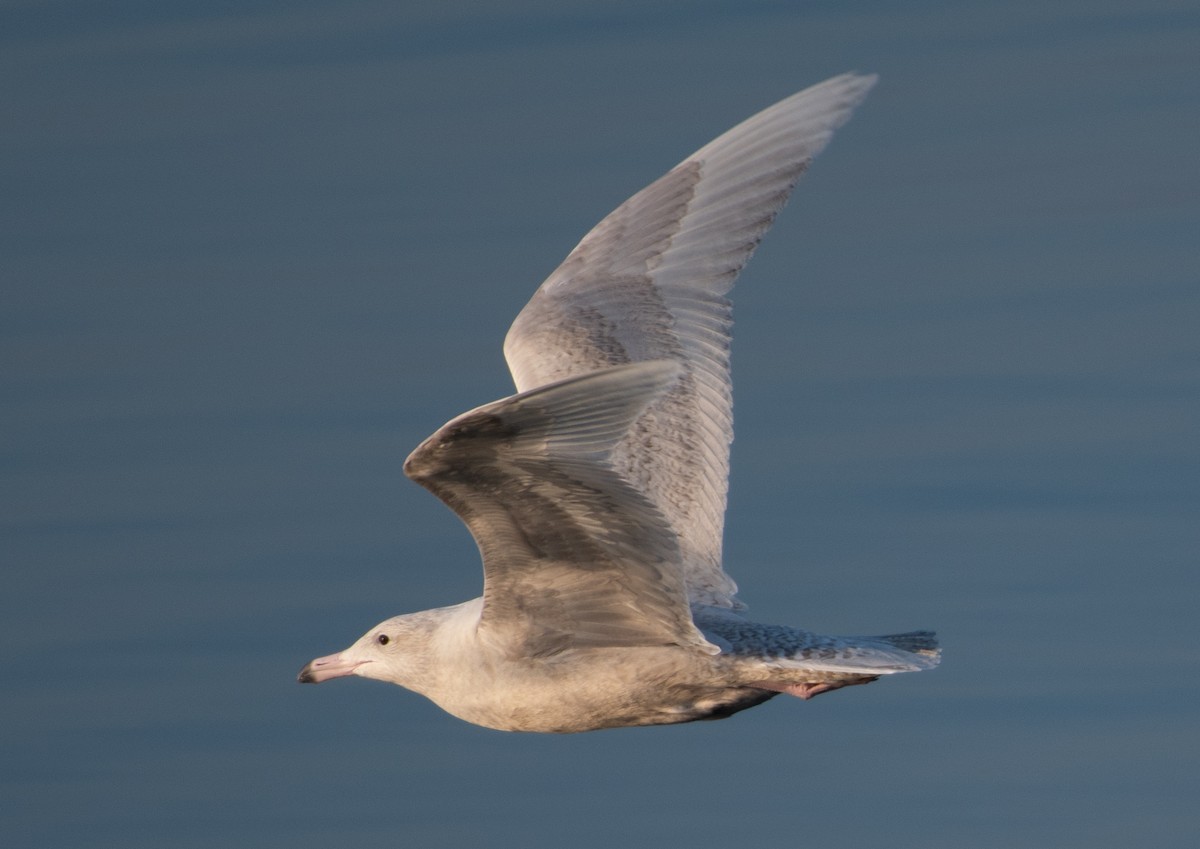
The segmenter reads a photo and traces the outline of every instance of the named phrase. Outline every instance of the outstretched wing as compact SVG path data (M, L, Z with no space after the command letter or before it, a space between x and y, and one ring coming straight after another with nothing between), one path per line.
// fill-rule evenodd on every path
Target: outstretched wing
M732 428L730 361L731 304L725 295L806 168L872 86L876 77L846 74L789 97L723 134L621 205L588 233L517 317L505 340L505 354L518 390L523 391L564 378L623 363L668 359L681 363L684 372L675 387L654 402L613 451L612 467L658 509L678 535L689 596L696 603L737 608L735 583L721 569L721 551Z
M467 524L482 554L485 578L480 634L527 656L547 656L571 647L685 644L716 652L692 623L675 535L657 508L615 472L608 459L613 447L646 406L669 388L682 370L676 362L655 361L604 369L507 398L458 416L422 443L405 462L406 474L439 497Z

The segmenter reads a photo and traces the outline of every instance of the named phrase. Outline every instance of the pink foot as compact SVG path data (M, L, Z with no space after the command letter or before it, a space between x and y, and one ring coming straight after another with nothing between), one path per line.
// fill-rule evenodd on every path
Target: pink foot
M877 676L864 676L860 678L836 682L785 683L769 682L755 682L750 685L757 688L770 690L794 696L806 700L810 699L818 695L848 686L868 683L877 679Z

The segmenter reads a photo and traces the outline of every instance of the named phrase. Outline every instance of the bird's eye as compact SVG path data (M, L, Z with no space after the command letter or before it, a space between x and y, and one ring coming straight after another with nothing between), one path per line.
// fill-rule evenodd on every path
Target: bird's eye
M380 633L377 638L377 643L380 645L386 645L390 642L390 638L385 634Z

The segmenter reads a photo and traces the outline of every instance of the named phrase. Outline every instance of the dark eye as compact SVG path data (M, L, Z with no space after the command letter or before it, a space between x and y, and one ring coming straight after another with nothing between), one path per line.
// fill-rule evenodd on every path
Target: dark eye
M385 634L380 633L377 638L377 643L380 645L386 645L390 642L390 638Z

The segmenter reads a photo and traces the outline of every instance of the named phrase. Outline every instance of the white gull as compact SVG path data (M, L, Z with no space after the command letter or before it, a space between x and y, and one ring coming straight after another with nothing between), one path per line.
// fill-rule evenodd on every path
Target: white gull
M876 77L844 74L791 96L724 133L621 205L589 232L519 314L504 343L505 355L519 393L457 416L422 443L405 462L405 474L438 496L466 523L482 554L483 596L458 605L398 616L379 624L343 652L314 660L301 671L299 681L313 683L350 674L387 681L421 693L458 718L495 729L562 732L722 718L783 693L805 698L888 674L932 668L940 655L931 631L872 637L835 637L749 621L722 566L721 548L732 432L729 289L801 175L872 86Z

